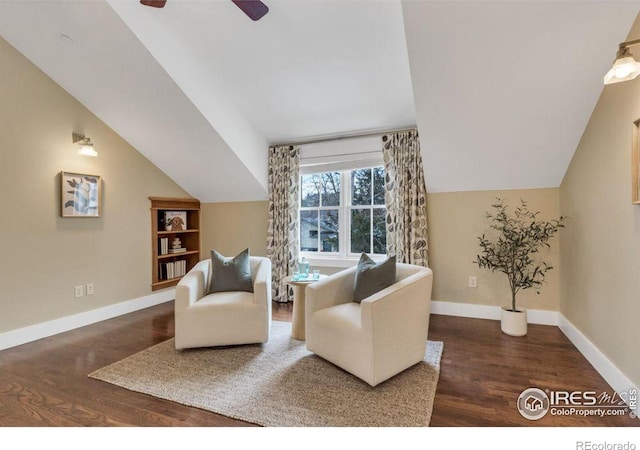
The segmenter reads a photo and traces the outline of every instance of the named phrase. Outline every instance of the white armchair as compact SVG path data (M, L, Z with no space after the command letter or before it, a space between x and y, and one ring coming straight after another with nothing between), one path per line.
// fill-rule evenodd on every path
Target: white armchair
M396 264L396 283L366 298L359 304L352 301L356 267L348 269L309 285L306 289L306 343L307 349L374 386L423 360L425 356L428 331L433 274L430 269L409 264Z
M268 258L251 256L250 261L254 292L219 292L207 295L212 275L212 264L210 259L201 261L195 266L181 279L176 288L175 305L175 349L256 343L263 343L268 340L271 323L271 263Z

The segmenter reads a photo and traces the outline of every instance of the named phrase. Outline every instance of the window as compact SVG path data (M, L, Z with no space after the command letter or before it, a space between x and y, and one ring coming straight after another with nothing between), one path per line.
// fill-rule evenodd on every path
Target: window
M305 252L339 253L339 243L340 229L339 224L341 197L340 192L341 176L340 172L326 172L301 176L300 191L300 251Z
M350 172L351 203L350 210L350 253L361 253L386 254L386 234L385 221L386 213L384 193L384 170L381 166L369 169L358 169Z
M386 212L384 194L384 167L369 167L351 170L333 171L305 174L301 175L300 188L300 251L307 256L317 256L322 255L338 257L356 256L363 252L371 254L386 254L386 237L385 220Z

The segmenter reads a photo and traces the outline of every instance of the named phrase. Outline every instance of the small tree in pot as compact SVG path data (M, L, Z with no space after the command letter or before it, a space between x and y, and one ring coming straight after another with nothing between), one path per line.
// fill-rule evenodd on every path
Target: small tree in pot
M507 275L511 291L511 309L503 308L501 326L503 332L510 335L521 336L526 334L527 328L526 311L518 310L516 304L516 295L520 290L532 288L539 294L547 272L553 268L544 261L538 262L533 258L543 247L550 248L549 241L563 225L564 217L554 220L546 221L538 219L539 212L533 212L529 210L525 201L521 200L521 204L511 216L503 199L497 198L492 205L493 212L487 212L487 216L491 221L491 228L497 231L497 237L493 240L488 239L484 234L478 238L481 251L474 262L481 268L487 268L493 272L498 271Z

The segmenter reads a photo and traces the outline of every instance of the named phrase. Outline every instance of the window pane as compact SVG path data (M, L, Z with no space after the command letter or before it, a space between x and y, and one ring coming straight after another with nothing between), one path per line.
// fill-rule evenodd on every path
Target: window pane
M351 212L351 228L350 232L351 236L351 252L354 253L362 253L360 252L370 253L371 249L370 247L371 217L371 209L353 209Z
M371 186L372 182L371 173L371 169L359 169L351 172L352 205L371 205Z
M384 181L385 173L383 167L378 167L373 169L373 174L374 196L374 205L385 205L385 188Z
M339 252L339 213L337 209L333 210L326 210L320 211L320 243L322 252Z
M322 206L340 206L340 172L328 172L321 174L320 173L322 182Z
M308 207L319 206L320 195L320 182L321 180L319 174L313 174L309 175L303 175L301 178L301 183L300 187L301 191L301 207Z
M300 211L300 251L318 251L318 210L312 210L310 211Z
M380 254L386 254L386 229L385 225L386 219L386 208L374 208L373 211L373 253Z

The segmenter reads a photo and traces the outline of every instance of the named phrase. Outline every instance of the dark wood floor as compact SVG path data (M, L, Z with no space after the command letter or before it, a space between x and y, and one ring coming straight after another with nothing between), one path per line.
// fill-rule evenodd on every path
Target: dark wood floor
M87 377L88 373L169 338L173 337L173 302L161 305L0 352L0 426L35 426L199 426L251 426L246 423L205 411L133 392ZM444 349L431 426L639 426L640 421L625 417L554 417L549 415L536 422L525 420L516 410L515 402L521 391L530 386L549 389L611 391L611 389L561 332L555 327L532 325L526 338L514 338L503 335L496 321L439 316L432 316L428 339L444 341ZM291 305L274 305L274 320L291 320Z

